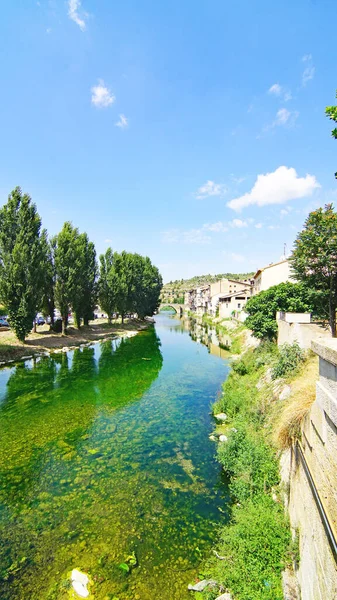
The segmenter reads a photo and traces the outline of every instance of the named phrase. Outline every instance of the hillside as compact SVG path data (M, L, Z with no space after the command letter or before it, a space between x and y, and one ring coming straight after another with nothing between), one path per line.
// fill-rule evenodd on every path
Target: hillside
M244 280L252 277L254 273L250 272L251 273L225 273L212 275L210 274L192 277L194 278L171 281L163 286L161 296L162 300L168 300L178 302L182 302L185 291L189 290L189 289L212 283L225 278L236 280Z

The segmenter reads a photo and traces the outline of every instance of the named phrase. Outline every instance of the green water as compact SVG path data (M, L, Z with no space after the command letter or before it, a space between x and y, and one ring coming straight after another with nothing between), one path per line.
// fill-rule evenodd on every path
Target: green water
M210 407L219 392L228 370L227 362L210 354L205 346L194 342L180 322L165 315L158 315L156 326L126 341L114 340L70 352L28 361L0 371L0 600L60 600L78 597L69 588L69 572L76 567L90 574L90 597L99 600L183 600L191 597L186 585L196 577L201 560L209 551L216 536L217 527L225 515L227 489L218 464L214 458L215 446L208 438L213 426ZM127 572L120 567L133 552L138 563Z

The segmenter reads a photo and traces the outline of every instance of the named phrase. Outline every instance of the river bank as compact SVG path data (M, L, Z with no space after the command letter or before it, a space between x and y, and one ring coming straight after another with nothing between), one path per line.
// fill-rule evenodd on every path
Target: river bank
M285 591L292 597L289 592L294 580L293 573L298 566L298 540L295 531L291 532L284 505L286 491L280 482L280 453L291 444L299 434L301 420L310 408L315 396L315 383L318 371L317 358L310 355L304 356L292 367L284 369L284 357L275 344L264 343L243 353L240 359L232 362L232 371L223 386L223 394L213 407L214 415L218 415L218 424L211 437L217 442L217 457L229 479L229 487L231 499L231 517L228 523L221 527L213 555L204 566L199 578L216 581L218 586L207 589L200 597L209 600L217 598L221 592L229 592L231 598L237 600L283 600Z
M38 327L38 331L30 333L23 344L16 337L13 331L0 331L0 366L20 360L52 352L64 351L78 347L84 344L89 344L110 339L122 337L130 337L147 328L154 322L152 320L142 321L134 319L130 319L123 323L117 321L109 325L106 319L97 319L88 326L82 326L80 330L72 326L68 326L68 332L66 336L52 332L47 324Z

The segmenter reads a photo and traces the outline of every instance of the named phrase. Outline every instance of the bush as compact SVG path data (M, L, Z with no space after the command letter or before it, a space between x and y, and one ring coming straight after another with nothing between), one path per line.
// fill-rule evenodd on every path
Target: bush
M243 508L236 506L233 510L232 522L222 530L221 540L217 552L226 558L223 562L213 559L210 565L210 573L206 573L232 592L237 600L283 600L281 573L285 566L284 558L290 542L290 533L288 524L285 517L283 505L275 502L268 496L262 494L252 500L247 501Z
M305 360L305 353L296 341L292 344L285 343L281 346L279 350L279 358L272 371L272 378L275 379L279 377L283 377L293 372L298 368L299 364Z

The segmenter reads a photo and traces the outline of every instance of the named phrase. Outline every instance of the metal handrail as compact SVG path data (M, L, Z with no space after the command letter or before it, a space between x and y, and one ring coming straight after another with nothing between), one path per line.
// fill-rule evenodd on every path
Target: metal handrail
M330 521L323 503L321 499L314 480L307 462L305 456L303 448L300 442L297 440L297 445L304 469L319 513L320 515L323 526L328 539L329 544L336 563L337 563L337 543L335 533L333 528L330 523Z

